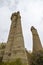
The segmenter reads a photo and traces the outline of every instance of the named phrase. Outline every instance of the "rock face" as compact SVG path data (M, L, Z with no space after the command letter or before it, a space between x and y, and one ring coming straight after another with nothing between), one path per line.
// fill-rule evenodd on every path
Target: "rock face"
M23 37L21 25L21 17L19 12L14 12L16 13L13 13L11 17L11 21L12 21L10 30L8 39L5 50L5 53L3 57L3 62L12 61L17 60L15 59L20 58L22 62L27 64L28 65L28 62L26 52L25 50Z
M30 60L31 56L30 53L29 55L24 46L24 41L22 31L21 23L21 19L20 12L16 12L12 14L11 19L12 22L11 23L10 31L9 34L7 44L4 44L0 45L0 61L7 62L13 62L17 59L19 59L17 58L21 59L22 63L25 63L26 65L30 64ZM39 36L36 29L32 26L31 29L33 40L33 52L35 52L43 49L41 44ZM28 58L27 59L27 57L28 57Z
M6 43L0 43L0 62L2 62L3 57L6 45Z
M33 41L33 51L35 52L43 49L42 48L41 42L37 31L32 25L31 29Z

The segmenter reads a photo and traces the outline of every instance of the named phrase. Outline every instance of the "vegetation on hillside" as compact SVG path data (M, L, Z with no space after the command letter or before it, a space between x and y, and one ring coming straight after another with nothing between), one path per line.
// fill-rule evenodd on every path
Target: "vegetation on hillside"
M43 65L43 51L38 51L40 52L33 52L31 56L30 63L31 61L31 65Z
M25 65L27 64L22 64L21 60L20 59L16 59L15 62L0 62L0 65Z

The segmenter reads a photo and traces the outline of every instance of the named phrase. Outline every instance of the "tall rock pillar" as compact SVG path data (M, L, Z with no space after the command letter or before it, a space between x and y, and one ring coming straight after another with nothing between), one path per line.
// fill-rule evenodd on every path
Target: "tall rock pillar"
M32 25L31 30L33 38L33 51L35 52L43 49L42 48L41 42L37 31Z
M10 61L13 61L17 59L18 58L20 58L22 62L28 65L28 62L26 52L25 50L23 37L21 25L21 17L19 12L17 12L17 16L16 27L14 38L12 49L12 53L10 59ZM14 16L13 17L14 19ZM11 18L12 18L12 17L11 16ZM13 19L12 20L13 22Z
M19 58L21 59L22 63L26 63L24 64L28 65L28 61L25 48L24 46L24 42L23 37L21 25L21 17L19 12L15 12L17 13L13 13L11 17L11 20L12 22L10 31L7 44L4 57L3 58L4 63L5 61L9 61L12 62Z

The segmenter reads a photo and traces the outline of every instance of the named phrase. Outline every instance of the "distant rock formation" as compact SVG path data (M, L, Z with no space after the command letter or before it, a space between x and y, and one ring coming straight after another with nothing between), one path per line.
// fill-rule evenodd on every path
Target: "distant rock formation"
M35 52L43 49L42 48L41 42L37 31L32 25L31 30L32 34L33 46L33 52Z

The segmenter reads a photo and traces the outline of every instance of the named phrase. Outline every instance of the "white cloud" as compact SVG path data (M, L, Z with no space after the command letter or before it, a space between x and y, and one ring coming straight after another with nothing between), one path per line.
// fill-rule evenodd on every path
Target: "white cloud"
M0 31L1 29L0 34L0 41L2 41L2 42L6 40L7 40L7 34L9 29L8 29L10 26L9 27L10 23L10 12L8 8L9 7L3 6L5 7L0 8Z

